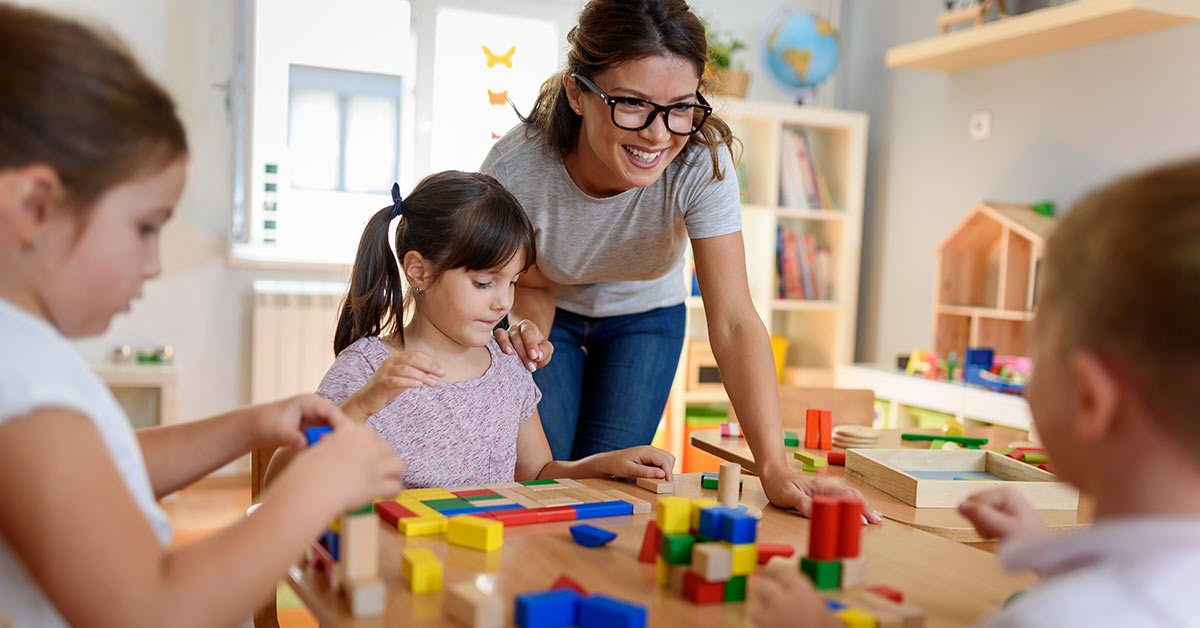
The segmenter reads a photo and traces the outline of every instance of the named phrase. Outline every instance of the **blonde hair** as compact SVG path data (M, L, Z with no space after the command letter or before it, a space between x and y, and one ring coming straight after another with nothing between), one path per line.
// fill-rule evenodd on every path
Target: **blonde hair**
M1052 308L1058 324L1058 352L1087 347L1118 365L1132 377L1164 431L1194 451L1200 451L1200 158L1162 167L1122 179L1089 194L1070 211L1049 240L1044 264L1041 308Z

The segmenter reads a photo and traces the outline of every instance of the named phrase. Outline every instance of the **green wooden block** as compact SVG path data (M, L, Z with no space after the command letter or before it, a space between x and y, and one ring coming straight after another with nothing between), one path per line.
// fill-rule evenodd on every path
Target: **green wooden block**
M1049 458L1047 454L1029 452L1023 453L1023 462L1034 464L1043 464L1049 462Z
M362 507L357 509L353 509L347 512L347 515L357 515L372 514L374 511L374 503L369 503Z
M557 480L551 479L545 479L547 480L542 480L522 481L517 483L525 486L546 485L554 484L558 484Z
M805 472L815 473L818 472L819 467L814 466L807 464L803 464L801 469Z
M938 450L942 449L947 441L939 439L930 441L929 449Z
M701 485L702 489L718 489L719 485L719 475L715 474L702 474L701 479ZM743 488L743 480L739 479L739 489Z
M806 557L801 557L801 571L807 575L813 582L816 589L821 590L839 589L841 579L841 562L836 560L830 561L816 560Z
M794 454L794 458L801 461L806 466L820 467L828 464L827 460L822 456L805 451L796 451Z
M661 543L661 553L666 563L674 565L691 565L692 551L697 538L687 534L663 533Z
M747 575L733 577L725 582L725 601L729 602L744 601L746 597L747 585Z
M793 431L784 431L784 442L785 446L790 447L798 447L800 442L797 433Z
M937 440L953 442L964 445L974 444L979 445L985 445L989 442L987 438L959 436L954 436L939 434L901 433L901 439L907 441Z
M471 507L471 503L464 499L456 497L454 498L447 498L425 501L421 502L437 511L441 511L462 508L467 508Z
M498 494L485 494L481 495L468 496L461 498L470 502L474 502L486 500L501 499L505 496Z

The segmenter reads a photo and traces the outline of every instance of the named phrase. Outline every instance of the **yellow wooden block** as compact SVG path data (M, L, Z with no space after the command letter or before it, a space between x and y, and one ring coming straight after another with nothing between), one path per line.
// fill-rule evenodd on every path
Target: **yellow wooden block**
M747 575L755 572L757 568L758 551L756 543L738 544L731 544L725 541L719 542L730 550L732 554L732 575L735 576Z
M406 490L401 493L401 497L408 497L419 500L427 500L451 498L457 497L453 493L443 488L422 488L418 489L410 489Z
M695 498L691 500L690 525L690 530L699 530L699 520L701 510L712 507L716 507L721 504L716 500L707 498Z
M333 519L328 526L330 530L336 534L341 534L342 530L342 517L340 516Z
M402 554L403 570L403 578L409 585L412 592L417 594L435 592L441 589L443 577L443 568L441 560L428 548L410 548L404 550Z
M877 623L874 617L869 613L861 609L853 608L848 608L837 611L835 614L845 625L848 628L876 628Z
M672 533L685 534L689 532L689 526L691 519L691 504L688 499L679 497L670 496L668 497L660 497L657 503L657 514L656 521L658 526L663 533Z
M484 551L491 551L502 547L504 525L499 521L468 515L460 515L449 518L447 541L452 544L468 547Z
M414 498L408 497L401 497L395 501L420 517L444 517L441 513L419 501Z
M398 529L400 533L406 536L414 536L440 534L446 532L447 528L447 519L444 517L439 518L429 517L411 517L398 520Z
M668 587L671 582L671 565L660 555L656 555L656 578L659 585L664 588Z

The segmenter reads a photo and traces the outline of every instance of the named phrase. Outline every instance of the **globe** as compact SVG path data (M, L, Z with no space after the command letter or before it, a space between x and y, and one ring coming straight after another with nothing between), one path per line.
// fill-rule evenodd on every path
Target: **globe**
M772 16L767 22L762 47L763 62L771 79L783 89L801 96L811 94L813 89L831 75L838 65L838 34L829 22L803 12L783 10Z

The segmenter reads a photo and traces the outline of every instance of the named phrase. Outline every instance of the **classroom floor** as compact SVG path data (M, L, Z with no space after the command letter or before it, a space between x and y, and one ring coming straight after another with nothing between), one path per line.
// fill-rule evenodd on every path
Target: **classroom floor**
M239 477L212 477L204 479L161 502L170 520L175 536L173 547L201 538L243 518L251 502L249 476ZM280 628L316 628L317 623L286 586L281 584L277 602ZM241 628L252 628L252 621L248 619Z

